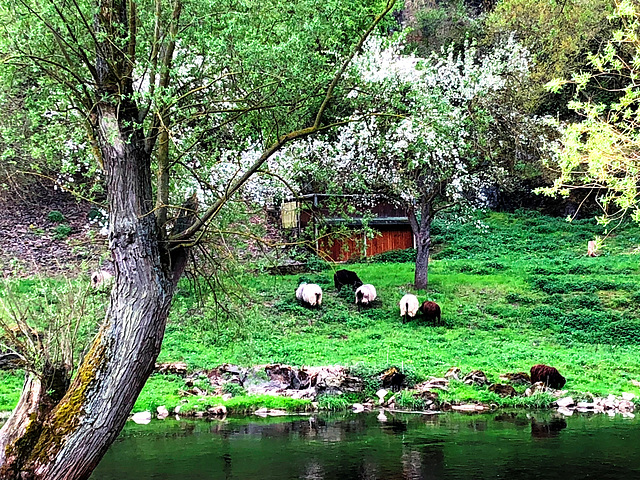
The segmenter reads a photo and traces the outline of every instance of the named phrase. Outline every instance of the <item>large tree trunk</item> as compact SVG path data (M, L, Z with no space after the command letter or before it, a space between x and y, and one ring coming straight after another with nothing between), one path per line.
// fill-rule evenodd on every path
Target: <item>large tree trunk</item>
M414 285L416 289L426 289L428 285L428 267L431 241L430 234L430 228L432 219L431 212L431 206L428 203L421 208L421 217L418 222L414 209L409 209L408 216L416 244L416 262L414 280Z
M26 427L19 421L2 434L15 439L6 450L6 458L0 473L1 478L46 479L83 479L88 477L122 428L144 384L151 373L161 345L174 287L172 279L182 273L170 271L167 253L161 251L155 216L149 213L154 209L151 182L150 158L143 148L142 135L131 126L130 118L118 118L127 107L103 103L98 106L99 132L107 176L110 211L110 247L116 272L115 281L105 322L64 397L49 414L40 419L32 415Z
M420 289L426 289L428 285L428 268L430 249L430 237L429 228L427 231L418 232L416 240L416 261L414 283L415 288Z

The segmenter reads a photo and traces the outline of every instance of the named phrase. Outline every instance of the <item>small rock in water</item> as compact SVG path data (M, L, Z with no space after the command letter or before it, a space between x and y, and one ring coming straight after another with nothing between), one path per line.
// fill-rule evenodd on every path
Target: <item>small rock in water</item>
M139 412L133 415L131 419L137 424L146 424L150 423L151 419L151 412L147 411L143 411L145 412Z
M287 414L287 412L283 410L274 409L270 409L268 412L268 416L286 416Z
M165 406L164 405L162 406L158 406L157 409L157 418L162 419L168 418L169 412Z
M565 416L572 416L574 412L574 411L568 408L564 407L560 407L557 409L558 413L559 413Z
M451 408L455 411L470 412L477 411L481 411L485 409L482 405L468 404L463 404L461 405L452 405L452 407Z
M557 406L561 408L566 407L568 407L574 404L574 401L572 397L565 397L557 400L556 401Z
M227 410L225 406L223 405L216 405L218 406L211 407L207 409L207 412L212 415L221 416L222 416L227 414Z
M617 409L622 413L629 413L634 411L635 406L631 401L627 400L621 400L618 404Z
M364 412L365 409L363 404L358 403L354 403L352 406L353 412L355 413L359 413Z
M378 416L377 417L378 421L382 422L386 422L388 420L386 415L385 414L383 409L380 409L380 412Z
M177 405L174 409L174 414L179 414L181 409L181 405Z
M595 403L585 402L579 402L578 401L577 406L579 409L591 410L595 409L596 406Z
M266 417L268 413L268 409L263 407L255 411L254 412L255 415Z
M385 389L381 389L376 392L376 395L379 399L379 404L383 404L384 403L384 399L388 392L389 391Z

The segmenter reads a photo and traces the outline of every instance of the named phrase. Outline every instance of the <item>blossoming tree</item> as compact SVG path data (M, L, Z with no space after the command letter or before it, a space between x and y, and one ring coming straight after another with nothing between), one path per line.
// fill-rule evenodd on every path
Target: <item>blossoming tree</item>
M382 195L405 210L415 238L417 249L415 276L415 288L426 289L428 280L428 262L431 243L430 227L435 214L457 203L482 200L482 189L491 181L495 182L504 172L499 159L494 156L492 150L499 140L495 132L491 110L499 92L527 74L530 54L510 37L482 55L473 42L466 43L459 54L452 49L423 59L401 53L400 44L371 39L366 52L356 60L356 74L362 77L364 84L350 93L353 111L353 122L343 127L333 136L318 137L298 142L287 148L283 155L296 159L292 180L313 176L322 179L327 189Z

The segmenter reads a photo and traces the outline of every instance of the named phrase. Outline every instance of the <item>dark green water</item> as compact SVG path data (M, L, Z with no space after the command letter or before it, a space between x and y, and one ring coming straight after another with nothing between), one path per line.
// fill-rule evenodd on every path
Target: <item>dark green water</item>
M91 478L95 480L286 479L384 480L401 479L549 479L560 480L583 479L640 479L640 420L604 416L574 416L566 419L546 413L531 413L476 415L448 414L429 417L414 415L389 415L386 423L378 422L377 414L344 416L323 414L310 417L227 419L223 421L157 421L145 426L129 423Z

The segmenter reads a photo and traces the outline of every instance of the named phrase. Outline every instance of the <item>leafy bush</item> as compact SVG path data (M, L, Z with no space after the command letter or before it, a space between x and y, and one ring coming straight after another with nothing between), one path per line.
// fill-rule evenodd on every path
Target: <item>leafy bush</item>
M61 212L56 210L53 210L48 213L47 217L49 221L56 223L61 223L65 221L66 220L64 216Z
M69 237L69 236L72 232L72 228L68 225L64 224L59 224L61 225L58 225L52 229L53 234L53 238L56 240L64 240Z
M234 397L244 396L247 395L246 389L240 385L232 382L228 382L224 384L222 389L225 394L230 394Z
M596 295L582 295L572 299L571 303L577 308L586 308L594 310L600 310L602 307L599 297Z

